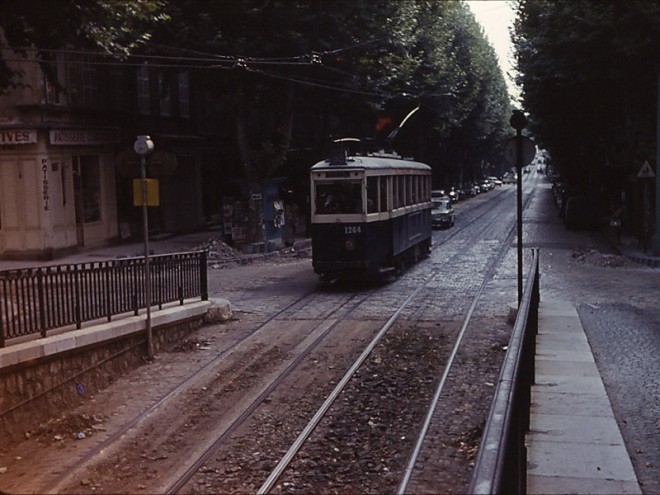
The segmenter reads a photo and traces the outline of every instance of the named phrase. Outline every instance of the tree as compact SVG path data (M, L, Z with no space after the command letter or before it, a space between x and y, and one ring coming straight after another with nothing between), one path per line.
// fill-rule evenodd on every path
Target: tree
M342 106L343 101L353 98L358 82L350 73L330 69L333 63L342 56L347 65L358 66L357 58L345 56L355 46L372 39L376 7L352 2L279 1L201 2L187 0L172 1L167 3L166 12L171 21L156 33L153 45L141 51L146 54L162 51L163 47L175 47L176 53L186 57L196 54L217 58L215 70L205 72L203 83L224 107L217 114L233 121L234 133L243 176L247 184L250 200L249 205L248 242L258 242L264 239L262 215L264 210L259 199L263 181L273 176L285 163L292 137L294 112L306 99L314 99L314 106ZM336 87L339 82L346 91L334 100L321 90L311 91L309 87Z
M539 143L550 151L565 177L575 186L596 192L604 181L621 182L632 166L652 155L654 122L655 94L656 72L660 58L660 3L643 0L619 1L555 1L521 0L517 16L514 39L525 108L531 114L530 127Z
M47 62L52 55L52 50L62 48L68 44L80 48L98 49L110 56L123 57L150 38L149 28L166 19L162 13L163 0L59 0L55 2L43 0L3 0L0 10L0 39L7 43L9 50L0 52L0 94L21 84L21 73L11 68L3 57L12 52L17 56L26 56L27 50L36 47L39 62ZM43 64L44 72L50 76L49 65Z
M329 133L338 136L354 135L382 140L415 107L421 108L391 144L398 152L431 163L441 181L460 178L460 167L473 167L493 152L508 126L508 100L495 55L466 5L459 0L331 0L247 0L224 2L201 2L197 0L65 0L50 2L9 0L9 7L0 13L0 22L12 46L38 46L43 60L49 58L47 48L68 44L99 49L112 55L168 56L197 70L196 91L208 95L206 104L213 108L219 127L229 122L250 198L258 198L263 181L284 170L292 142L321 151ZM249 241L263 241L262 206L251 199ZM48 12L34 22L29 14L36 4L47 5ZM315 135L300 131L308 122L319 126ZM4 72L5 84L16 82L15 74Z

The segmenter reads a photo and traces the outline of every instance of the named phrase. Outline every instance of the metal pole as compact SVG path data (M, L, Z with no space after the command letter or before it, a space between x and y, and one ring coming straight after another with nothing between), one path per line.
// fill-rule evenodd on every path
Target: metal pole
M151 284L150 269L149 246L148 221L147 198L148 200L146 170L146 159L144 155L141 156L141 188L143 229L144 245L145 275L146 320L147 340L147 350L148 358L152 360L154 356L153 347L153 340L151 322Z
M522 168L523 152L522 148L523 144L522 135L522 128L516 130L516 168L518 176L517 179L517 249L518 281L518 304L519 308L522 300L523 292L523 253L522 244L523 240L522 205Z
M152 359L154 355L151 322L151 282L149 252L148 217L148 212L147 208L148 198L146 172L146 156L152 152L154 148L153 143L148 135L139 135L134 144L134 149L141 159L141 201L143 221L144 254L145 262L145 287L146 309L147 349L148 358Z
M516 136L515 140L516 148L516 170L518 175L517 182L517 233L518 279L518 305L519 307L523 296L523 262L522 245L523 239L522 210L522 177L523 155L523 142L522 129L527 125L527 120L524 114L521 110L513 110L510 123L516 131Z

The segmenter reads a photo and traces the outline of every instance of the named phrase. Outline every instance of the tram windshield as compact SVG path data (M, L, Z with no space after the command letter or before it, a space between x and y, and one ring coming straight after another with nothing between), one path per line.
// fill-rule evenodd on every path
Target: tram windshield
M332 183L316 183L316 203L315 208L317 214L346 213L363 213L361 182L357 181L353 182L344 181Z

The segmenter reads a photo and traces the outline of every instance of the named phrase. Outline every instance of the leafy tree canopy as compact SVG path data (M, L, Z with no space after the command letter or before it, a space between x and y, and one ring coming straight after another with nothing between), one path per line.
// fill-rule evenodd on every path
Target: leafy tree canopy
M449 163L460 150L463 160L478 162L478 153L491 153L508 130L508 96L494 53L466 5L459 0L333 0L247 0L223 2L202 2L195 0L3 0L0 22L7 44L20 50L31 45L40 49L43 60L48 58L47 51L68 45L92 49L117 56L171 56L203 71L204 90L227 116L227 109L243 119L245 138L244 162L255 178L269 176L284 161L290 141L293 115L306 111L340 115L345 125L337 132L371 132L379 115L388 114L393 126L419 104L420 114L408 124L425 142L421 158ZM0 59L0 89L13 85L20 79ZM259 115L259 124L246 125L252 115ZM419 142L413 142L411 149L419 151Z
M530 127L540 143L550 151L566 175L577 181L585 182L597 175L593 171L608 164L615 167L639 166L644 159L652 156L655 111L656 73L660 59L660 3L656 1L641 0L617 1L572 0L568 1L521 0L518 9L514 38L524 104L531 117Z
M42 50L37 54L40 60L49 59L50 51L67 46L100 50L104 53L118 56L127 55L138 46L149 39L151 26L166 19L162 12L163 0L3 0L0 9L0 40L11 48L5 54L11 52L19 56L25 56L27 48L37 48ZM20 83L20 74L10 68L4 59L0 56L0 93Z

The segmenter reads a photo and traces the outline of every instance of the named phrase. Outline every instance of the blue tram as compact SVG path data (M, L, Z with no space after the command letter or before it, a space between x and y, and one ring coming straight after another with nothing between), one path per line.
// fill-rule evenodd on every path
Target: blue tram
M314 271L326 279L350 275L368 276L398 273L407 264L415 262L429 254L431 246L431 168L425 164L400 158L395 155L375 154L348 157L343 153L339 158L316 163L310 170L311 196L311 222L313 265Z

